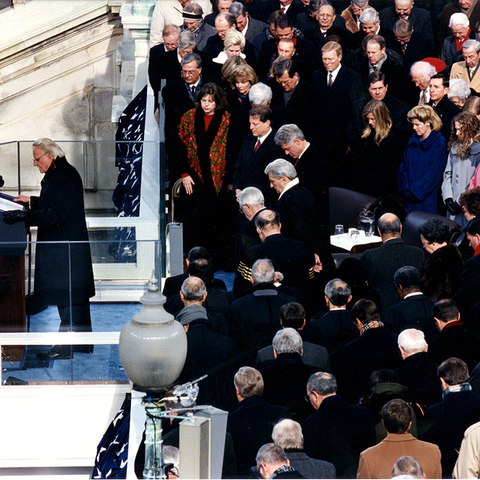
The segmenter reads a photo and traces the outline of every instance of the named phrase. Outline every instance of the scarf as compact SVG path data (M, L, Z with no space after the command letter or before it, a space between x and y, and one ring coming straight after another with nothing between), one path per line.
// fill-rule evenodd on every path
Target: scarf
M376 328L382 327L385 325L380 321L372 321L368 323L361 326L360 336L362 335L368 330Z

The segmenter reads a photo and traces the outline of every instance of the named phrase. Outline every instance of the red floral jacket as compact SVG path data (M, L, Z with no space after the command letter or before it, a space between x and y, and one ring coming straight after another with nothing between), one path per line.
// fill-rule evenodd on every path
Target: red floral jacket
M220 125L210 149L209 155L212 178L217 196L222 189L225 170L226 145L227 136L230 120L230 113L224 112ZM192 168L203 182L202 174L197 149L195 133L195 117L196 109L194 108L185 113L180 122L179 127L179 137L185 145L187 150L188 167Z

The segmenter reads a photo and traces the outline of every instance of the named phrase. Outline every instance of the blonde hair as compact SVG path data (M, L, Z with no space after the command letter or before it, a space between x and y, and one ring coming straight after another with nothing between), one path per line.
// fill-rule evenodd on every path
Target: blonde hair
M225 51L228 47L233 46L240 46L242 50L242 52L245 45L245 39L241 32L238 31L234 29L230 29L232 30L228 30L225 36L224 45L224 47Z
M235 82L240 79L244 80L249 82L251 86L255 85L258 81L258 78L254 70L250 65L246 64L241 65L237 66L232 70L230 77L231 83L230 83L232 88L235 88Z
M417 105L408 112L407 116L407 120L411 123L415 118L421 122L426 123L430 123L431 129L436 132L440 131L443 125L439 117L433 109L433 108L427 105Z
M376 120L375 133L375 142L378 146L389 134L392 127L392 122L389 113L389 111L385 104L381 101L375 100L370 100L365 106L363 110L362 118L365 125L361 138L366 138L372 133L372 127L369 125L367 115L372 114Z

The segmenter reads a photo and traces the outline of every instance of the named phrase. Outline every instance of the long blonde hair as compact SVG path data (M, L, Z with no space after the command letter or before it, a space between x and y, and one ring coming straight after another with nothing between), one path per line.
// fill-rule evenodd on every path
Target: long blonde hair
M375 118L376 122L375 131L375 142L378 146L389 134L393 125L389 114L389 110L383 102L378 100L370 100L365 106L363 110L362 118L365 125L361 138L367 138L372 133L372 127L369 125L367 115L372 114Z

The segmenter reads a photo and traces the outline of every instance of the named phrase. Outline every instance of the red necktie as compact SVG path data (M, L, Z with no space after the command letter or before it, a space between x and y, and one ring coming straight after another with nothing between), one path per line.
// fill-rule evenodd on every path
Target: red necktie
M254 148L254 154L256 153L259 148L261 144L261 143L260 139L258 139Z

